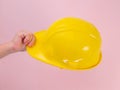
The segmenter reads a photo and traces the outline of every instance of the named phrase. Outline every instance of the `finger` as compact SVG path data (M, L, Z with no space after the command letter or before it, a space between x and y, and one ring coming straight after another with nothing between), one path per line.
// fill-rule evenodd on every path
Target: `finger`
M24 44L27 45L32 39L32 34L30 33L26 35L24 39Z
M21 37L25 37L23 36L27 35L27 32L22 30L23 31L18 32L17 35Z
M32 33L31 35L30 33L30 37L27 43L27 45L32 41L33 37Z
M17 33L16 37L18 37L22 42L23 44L24 42L24 40L27 34L27 32L23 31L21 31Z
M29 47L32 47L35 43L35 39L34 35L32 35L32 39L31 40L28 44Z

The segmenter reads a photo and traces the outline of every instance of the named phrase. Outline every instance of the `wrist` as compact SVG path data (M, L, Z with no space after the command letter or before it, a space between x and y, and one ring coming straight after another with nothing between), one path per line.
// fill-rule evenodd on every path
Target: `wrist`
M10 53L12 53L16 52L15 48L14 47L14 43L11 41L7 43L8 47L8 52Z

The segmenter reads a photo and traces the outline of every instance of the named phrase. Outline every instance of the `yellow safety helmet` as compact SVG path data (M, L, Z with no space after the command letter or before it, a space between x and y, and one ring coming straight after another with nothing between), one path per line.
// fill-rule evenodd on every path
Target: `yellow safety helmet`
M100 34L96 28L95 27L95 26L88 22L84 20L78 18L74 18L70 17L72 18L64 18L57 21L51 25L48 29L49 30L45 30L37 32L34 34L36 38L36 42L34 46L30 48L28 47L27 46L27 51L31 57L32 56L34 58L44 62L58 67L61 68L73 70L78 70L87 69L91 68L95 66L100 62L101 58L101 38Z

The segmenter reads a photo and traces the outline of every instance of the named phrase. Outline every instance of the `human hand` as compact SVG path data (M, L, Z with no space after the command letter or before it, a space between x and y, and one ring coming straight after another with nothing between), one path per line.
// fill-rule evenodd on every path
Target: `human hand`
M11 42L12 48L14 53L15 52L20 51L24 51L26 47L26 46L31 47L35 44L35 37L32 33L24 31L20 31L22 32L18 32L15 36Z

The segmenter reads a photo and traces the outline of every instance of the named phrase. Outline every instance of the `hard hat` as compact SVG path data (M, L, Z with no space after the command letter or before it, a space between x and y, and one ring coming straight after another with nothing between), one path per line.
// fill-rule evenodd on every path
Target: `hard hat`
M58 67L61 68L73 70L78 70L87 69L91 68L95 66L100 62L101 58L101 38L100 34L94 25L84 20L77 18L70 17L68 18L64 18L59 20L54 23L46 30L39 31L34 34L36 38L36 42L34 46L32 47L27 47L27 51L29 54L31 56L36 59L44 62Z

